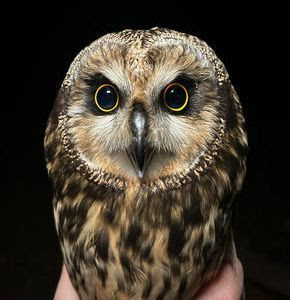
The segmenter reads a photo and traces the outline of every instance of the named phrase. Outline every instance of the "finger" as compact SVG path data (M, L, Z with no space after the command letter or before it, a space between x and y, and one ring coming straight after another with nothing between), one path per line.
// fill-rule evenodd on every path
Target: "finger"
M244 280L243 269L242 265L240 261L237 257L234 243L232 243L230 250L225 260L224 264L219 271L215 278L204 284L197 294L192 300L240 300L243 293L243 284Z
M56 291L54 298L54 300L79 300L79 298L77 294L72 285L65 266L64 264L63 266L60 278Z

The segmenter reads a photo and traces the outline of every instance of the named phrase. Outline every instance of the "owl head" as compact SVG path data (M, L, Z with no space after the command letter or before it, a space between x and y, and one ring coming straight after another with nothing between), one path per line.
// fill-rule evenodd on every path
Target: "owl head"
M228 150L238 157L237 147L230 147L233 143L246 146L246 136L243 127L244 120L238 98L231 84L225 67L206 43L193 36L166 29L153 28L149 30L128 30L103 36L81 51L72 64L63 83L54 111L58 115L62 141L68 155L72 161L78 161L77 168L91 178L103 178L107 173L107 179L117 183L119 178L126 182L149 185L157 181L163 184L180 184L189 177L189 173L193 171L197 174L211 164L218 152L220 145L229 146Z

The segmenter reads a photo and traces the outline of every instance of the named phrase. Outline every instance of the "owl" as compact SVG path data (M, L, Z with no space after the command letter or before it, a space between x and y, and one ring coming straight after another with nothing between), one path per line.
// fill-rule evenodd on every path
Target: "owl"
M115 299L190 299L202 284L215 276L233 242L231 226L231 212L233 197L241 189L246 167L247 140L242 110L239 99L223 64L208 45L197 37L167 29L153 28L149 30L127 30L102 36L80 52L72 63L63 82L48 121L45 137L45 151L48 173L53 183L54 195L53 204L56 227L65 264L72 283L80 298L104 300Z

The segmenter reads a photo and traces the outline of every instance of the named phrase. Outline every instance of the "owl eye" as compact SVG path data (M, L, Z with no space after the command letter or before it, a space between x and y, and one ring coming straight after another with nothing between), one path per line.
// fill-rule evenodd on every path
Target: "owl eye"
M163 96L164 105L170 110L177 112L181 111L187 106L188 102L188 94L187 90L182 84L178 83L171 83L166 87L164 91Z
M119 103L119 97L118 93L116 89L113 85L109 84L101 84L97 89L95 93L95 102L97 106L101 111L106 112L110 112L117 108Z

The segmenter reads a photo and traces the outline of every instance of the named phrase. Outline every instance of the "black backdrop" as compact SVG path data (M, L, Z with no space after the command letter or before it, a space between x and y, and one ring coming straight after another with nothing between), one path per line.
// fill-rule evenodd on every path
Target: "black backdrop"
M5 69L5 80L2 86L2 114L1 147L2 185L0 217L1 239L0 268L1 280L0 299L50 299L53 294L61 264L61 258L53 222L51 201L52 195L50 184L46 172L43 155L43 137L46 121L58 89L73 58L85 46L103 34L128 28L166 27L194 34L207 41L226 65L241 100L247 121L250 149L247 178L242 191L235 203L234 224L238 249L246 270L246 281L249 299L282 299L288 293L283 283L290 264L289 255L290 251L289 238L290 226L289 207L287 195L287 135L282 133L286 123L283 113L286 99L278 92L284 88L278 84L280 74L274 63L272 25L270 7L265 4L251 4L244 2L229 5L207 1L200 5L193 1L190 8L185 2L163 5L138 3L135 11L110 2L94 6L80 5L72 12L46 6L16 7L6 12L8 18L3 26L5 41L2 46L5 54L1 62ZM269 271L260 272L265 264L282 270L280 283L272 285L269 281L275 281L277 274ZM261 273L268 273L265 279Z

